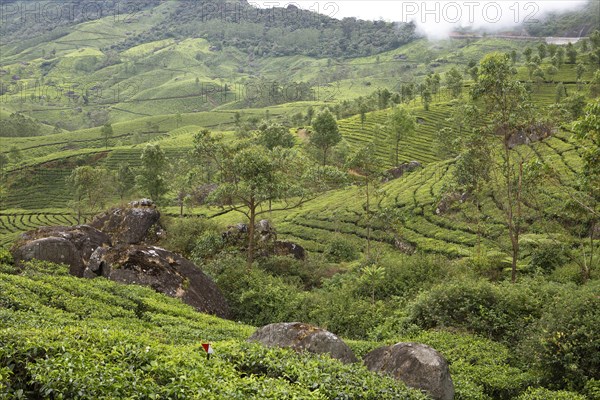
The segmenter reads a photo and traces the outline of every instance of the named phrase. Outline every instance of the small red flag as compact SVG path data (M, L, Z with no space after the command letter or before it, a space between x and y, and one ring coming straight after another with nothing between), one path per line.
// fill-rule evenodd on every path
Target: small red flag
M214 353L214 352L210 343L202 343L202 346L205 351L207 354L207 359L210 359L210 355Z

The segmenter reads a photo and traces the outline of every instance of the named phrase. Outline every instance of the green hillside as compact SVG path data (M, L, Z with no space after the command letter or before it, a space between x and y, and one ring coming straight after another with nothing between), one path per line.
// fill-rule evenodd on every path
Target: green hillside
M103 280L86 281L64 275L66 271L59 270L38 272L33 265L32 270L23 276L0 274L0 312L2 316L0 326L0 398L28 398L32 396L78 398L139 398L268 399L327 399L344 392L356 399L395 398L419 399L423 396L388 378L381 378L358 366L345 366L326 357L299 355L287 350L270 350L243 342L253 331L252 327L198 313L176 301L140 287L120 285ZM207 361L200 343L212 343L217 355ZM324 377L329 377L326 384L322 384ZM294 366L302 366L303 372Z
M299 321L324 328L344 338L359 359L377 347L405 341L429 344L448 360L457 400L592 400L600 398L599 277L599 158L600 34L596 1L580 9L543 16L537 24L521 27L535 37L458 36L434 42L418 35L414 24L334 18L292 6L259 9L244 1L142 1L104 4L101 13L91 13L83 0L71 1L72 14L52 22L21 17L21 10L39 3L9 0L2 2L0 54L0 399L420 399L426 396L390 378L369 372L361 363L344 365L330 358L246 343L255 328L269 323ZM232 321L206 315L146 287L70 277L65 267L35 260L17 268L8 251L22 233L41 227L86 223L104 209L151 196L161 213L157 244L190 260L216 283L231 308ZM590 36L570 45L548 45L546 36ZM268 219L274 230L252 234L252 220ZM200 343L212 342L216 355L207 360Z

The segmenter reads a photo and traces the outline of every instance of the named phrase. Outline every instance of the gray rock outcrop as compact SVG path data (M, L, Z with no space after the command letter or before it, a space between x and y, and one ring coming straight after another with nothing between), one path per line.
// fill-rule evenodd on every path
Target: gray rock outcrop
M274 242L273 249L273 254L281 256L292 256L298 260L305 260L306 256L305 249L301 246L292 242L278 240Z
M338 337L332 333L323 329L307 324L296 322L289 323L276 323L267 325L259 329L247 340L251 342L258 342L269 347L277 347L290 348L298 352L303 351L319 354L328 354L333 358L345 363L352 363L358 361L350 348Z
M20 238L13 246L11 250L14 259L18 265L25 261L36 259L69 265L71 274L79 277L83 276L84 269L92 253L99 247L111 245L110 237L102 232L88 225L43 227L22 234Z
M214 282L189 260L167 250L146 244L155 240L154 233L159 228L158 223L160 214L149 199L133 202L123 208L115 208L96 217L92 223L99 229L89 225L44 227L23 234L10 251L18 266L28 260L35 259L69 265L71 274L80 277L93 278L101 276L118 282L148 286L159 292L179 299L200 311L227 318L231 315L226 300Z
M394 345L378 348L365 355L364 362L369 370L385 374L402 381L408 386L426 391L434 400L452 400L454 396L454 387L450 374L448 364L441 354L434 349L426 345L417 343L398 343Z
M411 162L404 163L394 168L390 169L385 172L383 181L386 182L397 179L403 176L405 173L414 171L422 166L418 161L409 161Z
M192 306L199 311L227 318L231 315L224 297L214 282L190 261L177 254L159 247L142 245L124 245L112 248L98 248L92 255L83 275L87 278L93 278L101 276L114 281L129 284L138 284L150 287L157 291L182 300L183 302Z
M160 217L160 213L156 208L153 202L147 199L130 202L126 207L120 207L114 208L95 217L90 225L110 236L114 244L137 244L145 242L154 242L156 238L154 236L161 230L158 224Z
M293 242L282 240L277 240L277 233L275 228L270 221L264 219L255 224L256 256L267 257L275 255L282 256L292 256L299 260L304 260L306 256L306 252L303 247ZM238 247L240 250L245 251L248 241L249 226L244 223L239 223L235 225L228 226L227 230L221 234L225 245Z

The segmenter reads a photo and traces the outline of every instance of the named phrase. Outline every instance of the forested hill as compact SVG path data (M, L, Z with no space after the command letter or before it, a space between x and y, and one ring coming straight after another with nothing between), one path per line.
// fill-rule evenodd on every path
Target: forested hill
M535 20L535 23L527 23L526 28L528 33L533 36L577 37L583 36L587 36L600 25L600 1L596 0L589 0L586 5L578 9L559 13L555 12L546 14Z
M0 31L5 38L4 43L26 40L41 36L48 41L59 39L70 32L70 27L108 17L131 25L141 20L149 22L142 31L133 29L122 36L115 35L111 48L119 52L146 43L166 39L202 38L207 40L217 49L231 46L253 55L268 56L303 55L315 57L338 57L349 58L367 56L395 49L415 39L415 26L411 23L407 24L378 21L366 21L349 18L341 20L334 18L340 8L334 3L310 6L310 10L299 8L293 5L261 9L245 1L205 0L186 0L167 2L148 0L129 2L109 2L94 4L84 0L76 0L67 4L18 1L6 2L3 13L3 21Z
M320 10L324 15L314 11L304 10L292 5L283 8L279 7L260 9L245 2L213 1L180 1L170 15L153 28L118 45L119 50L137 45L141 43L169 38L185 38L196 37L208 39L215 47L233 46L247 53L263 56L305 55L315 57L354 57L367 56L394 49L412 40L415 36L413 24L396 24L379 21L366 21L349 18L341 20L332 18L338 10L337 5L329 4L329 8Z

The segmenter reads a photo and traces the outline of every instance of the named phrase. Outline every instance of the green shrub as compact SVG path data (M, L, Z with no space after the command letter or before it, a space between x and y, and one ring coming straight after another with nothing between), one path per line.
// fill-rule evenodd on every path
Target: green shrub
M0 248L0 264L13 264L14 261L11 253L6 249Z
M271 256L259 259L259 267L276 276L279 276L291 282L299 280L305 289L313 288L321 284L321 282L327 271L326 266L318 257L311 257L305 260L298 260L290 256Z
M200 260L209 259L213 257L223 249L224 243L222 235L217 232L213 230L202 232L196 240L192 253L192 258L195 260Z
M430 290L419 295L409 307L409 315L408 322L413 323L424 329L441 328L455 328L464 329L491 339L508 343L516 343L526 331L528 326L541 315L542 302L527 283L511 284L507 283L495 284L482 280L466 280L449 282L436 286Z
M23 263L22 268L22 273L26 275L35 274L42 274L58 276L62 276L69 275L69 266L64 264L58 264L46 261L43 261L34 259L30 261Z
M572 392L564 391L553 391L543 388L535 388L529 387L527 391L516 398L518 400L586 400L586 397L580 394Z
M448 272L448 260L442 256L438 255L417 254L412 256L400 257L396 256L392 258L382 260L379 265L385 269L385 278L378 290L378 294L379 298L389 298L393 296L401 296L407 298L414 296L419 291L432 286L436 283L442 281Z
M532 347L537 353L540 369L544 375L546 384L554 388L581 391L590 379L600 380L600 336L597 331L600 324L600 282L592 281L586 285L576 290L571 290L555 297L554 301L550 303L533 331Z
M462 262L472 270L476 272L479 276L495 281L501 280L504 270L508 264L505 254L501 252L487 251L482 254L483 255L470 257L463 260Z
M15 274L17 271L15 267L12 255L8 250L1 248L0 249L0 273Z
M166 237L161 241L161 245L170 250L181 254L187 257L190 257L198 245L198 241L204 233L209 232L218 234L218 229L215 223L204 218L196 217L190 217L188 218L166 218L161 222L165 225L166 231Z
M550 273L560 266L564 264L568 261L568 250L562 245L551 242L543 242L533 247L528 268L533 272L540 271L546 274Z
M338 335L355 339L365 338L371 330L383 323L388 315L384 301L377 301L373 303L371 298L357 296L354 292L355 288L352 282L353 274L347 277L348 283L338 283L335 279L324 282L324 287L303 295L301 301L296 312L297 319L312 323L329 330Z
M555 268L549 276L549 279L556 282L565 283L569 283L582 284L583 282L581 271L581 267L575 263L569 263L561 265Z
M589 379L586 383L583 391L587 395L589 399L600 399L600 380L595 379L591 378L593 379Z
M258 326L290 320L292 315L296 314L300 293L300 289L296 286L288 283L282 278L273 276L255 266L251 269L247 269L245 260L239 257L230 257L212 261L207 266L207 270L214 277L230 306L235 319L253 325Z
M327 245L325 249L325 254L328 260L328 261L337 263L342 262L346 262L355 260L358 258L359 252L357 246L351 241L337 234Z

